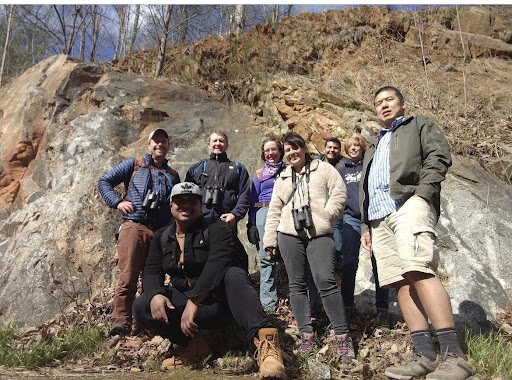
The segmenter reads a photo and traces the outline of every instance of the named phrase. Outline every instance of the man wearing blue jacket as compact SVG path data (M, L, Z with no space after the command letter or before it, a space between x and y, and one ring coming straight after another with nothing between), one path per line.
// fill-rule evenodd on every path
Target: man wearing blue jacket
M225 221L232 230L234 235L241 266L247 270L248 265L246 252L237 236L237 222L244 218L250 206L250 178L246 168L240 162L229 160L226 152L228 148L228 137L222 130L215 130L210 135L208 141L209 157L191 166L187 171L185 181L194 183L200 187L203 200L202 214L206 220L212 223L220 218Z
M169 206L169 196L174 185L180 182L179 174L169 167L166 157L169 149L169 137L165 129L156 129L149 135L148 146L149 152L144 157L126 159L117 165L99 179L98 188L101 195L109 207L118 209L122 212L123 223L119 232L117 249L118 255L119 279L114 295L113 310L112 315L114 323L109 335L127 335L131 333L132 315L132 306L136 295L138 277L144 265L148 252L150 243L157 229L168 224L171 217ZM125 200L113 189L122 182L126 190Z

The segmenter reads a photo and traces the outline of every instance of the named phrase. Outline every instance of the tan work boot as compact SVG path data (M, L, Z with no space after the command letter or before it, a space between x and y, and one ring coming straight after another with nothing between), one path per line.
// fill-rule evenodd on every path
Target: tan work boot
M190 340L186 347L182 349L179 353L170 358L165 359L162 363L161 368L163 370L172 370L176 368L190 363L196 361L206 358L206 357L212 353L208 344L202 335L197 335L191 340Z
M257 349L255 353L255 358L257 361L259 368L259 379L280 379L284 380L287 379L283 362L281 348L280 346L278 332L276 328L265 328L259 330L258 335L259 339L255 337L254 339L254 343Z

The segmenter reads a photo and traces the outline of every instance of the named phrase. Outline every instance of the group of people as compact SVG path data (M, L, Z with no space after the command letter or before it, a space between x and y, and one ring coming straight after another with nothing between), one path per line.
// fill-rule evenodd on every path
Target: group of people
M370 251L376 286L376 312L387 313L390 287L396 289L400 308L411 334L415 355L408 363L387 368L385 373L389 378L404 379L425 376L430 380L466 379L477 373L460 348L448 294L436 275L435 226L439 217L441 184L451 163L450 148L440 128L428 116L405 117L405 101L400 91L393 87L383 87L374 94L375 109L383 127L377 140L368 142L357 132L341 143L336 137L326 140L323 156L310 156L305 140L298 133L288 132L280 139L267 137L261 145L262 168L253 175L252 186L247 170L242 164L227 158L228 138L221 130L212 131L208 140L210 157L190 167L184 183L164 158L169 150L169 136L164 129L153 130L148 139L149 154L123 161L99 179L99 190L106 204L123 212L123 223L118 234L118 264L120 275L114 298L112 335L131 333L132 315L139 324L183 347L182 352L167 361L167 365L176 366L195 356L208 354L209 350L200 330L217 328L236 322L256 346L260 378L286 379L278 331L269 321L265 311L275 311L278 305L275 277L277 257L283 260L288 277L291 308L299 330L296 353L307 353L317 346L311 316L310 299L317 297L330 322L333 333L333 343L340 360L355 359L354 347L350 337L346 312L353 309L355 277L359 260L360 245ZM248 275L247 254L237 235L237 224L248 213L247 234L249 241L257 246L260 263L260 295L256 292ZM341 262L341 292L335 280L335 261ZM136 299L137 281L142 269L143 294ZM432 325L440 347L439 354L431 338L429 320ZM123 199L113 188L123 182L127 193ZM171 283L165 284L165 275L170 275Z

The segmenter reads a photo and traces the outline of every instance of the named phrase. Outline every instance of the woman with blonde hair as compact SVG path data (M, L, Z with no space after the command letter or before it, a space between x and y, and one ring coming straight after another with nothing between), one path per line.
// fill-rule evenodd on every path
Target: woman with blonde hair
M361 134L354 133L342 143L342 159L336 166L345 184L347 191L347 201L343 214L339 217L334 226L334 237L338 259L342 261L341 278L341 291L344 303L349 317L354 314L354 296L356 273L358 268L361 231L361 215L359 203L359 184L361 176L363 156L367 148L367 142ZM379 287L375 260L372 254L371 259L376 285L376 310L380 315L380 324L389 326L388 313L389 289Z

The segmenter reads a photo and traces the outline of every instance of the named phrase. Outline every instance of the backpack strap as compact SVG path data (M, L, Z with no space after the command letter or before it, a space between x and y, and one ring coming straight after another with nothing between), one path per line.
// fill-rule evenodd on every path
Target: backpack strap
M133 171L130 180L128 187L130 187L133 180L133 178L139 168L148 168L151 170L163 171L171 175L173 179L173 185L179 183L179 176L177 172L175 170L168 166L165 168L159 168L155 166L143 164L142 157L136 157Z
M256 173L258 181L261 181L260 176L262 169L263 168L260 168L256 170Z
M206 159L203 159L194 167L191 174L192 174L192 177L197 184L201 187L203 186L203 185L200 180L200 176L201 174L206 172ZM199 174L199 171L202 166L202 170Z
M235 165L237 170L237 174L240 176L242 164L238 161L235 161Z

